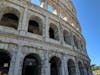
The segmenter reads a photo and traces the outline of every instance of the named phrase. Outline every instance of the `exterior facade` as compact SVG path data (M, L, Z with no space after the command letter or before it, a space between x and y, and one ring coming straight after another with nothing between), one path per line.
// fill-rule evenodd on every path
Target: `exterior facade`
M81 33L81 28L76 15L76 11L71 0L36 0L39 2L35 2L30 0L0 0L0 75L92 75L92 72L90 66L90 60L87 54L85 40Z

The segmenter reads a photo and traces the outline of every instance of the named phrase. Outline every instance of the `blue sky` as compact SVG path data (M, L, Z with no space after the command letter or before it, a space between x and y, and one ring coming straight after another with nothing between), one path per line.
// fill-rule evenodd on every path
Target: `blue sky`
M91 64L95 64L100 66L100 0L73 0L73 2L77 11L77 15L81 25L82 29L82 33L86 40L87 44L87 48L88 54L91 60Z

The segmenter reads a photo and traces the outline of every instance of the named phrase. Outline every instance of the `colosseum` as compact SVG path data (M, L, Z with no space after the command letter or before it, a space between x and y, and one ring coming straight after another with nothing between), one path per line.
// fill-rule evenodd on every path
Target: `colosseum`
M82 35L81 28L78 19L77 20L76 10L72 2L72 0L0 0L0 75L92 75L92 73L90 65L90 59L88 56L86 49L86 43L84 38Z

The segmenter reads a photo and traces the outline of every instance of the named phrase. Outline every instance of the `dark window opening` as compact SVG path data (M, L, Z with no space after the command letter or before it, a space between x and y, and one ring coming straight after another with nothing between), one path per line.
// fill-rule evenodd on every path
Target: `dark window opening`
M1 19L0 25L4 26L11 27L15 29L19 28L18 27L18 22L19 18L15 15L11 13L7 13L6 15L5 13Z
M5 75L3 74L8 75L9 68L10 64L10 59L11 61L10 56L7 52L4 52L0 51L0 75Z
M32 20L30 20L29 23L28 32L37 34L41 34L39 29L39 25L36 21Z
M54 35L54 31L50 26L49 33L49 37L53 39L55 39Z
M41 66L40 68L40 63L37 58L32 55L29 55L25 57L23 65L22 75L40 75L41 74L40 70Z
M68 64L68 71L69 75L76 75L75 65L73 61L70 59L69 60L67 66Z
M52 59L51 57L50 64L51 64L50 69L51 70L50 73L52 75L60 75L60 62L59 58L55 57L53 57Z

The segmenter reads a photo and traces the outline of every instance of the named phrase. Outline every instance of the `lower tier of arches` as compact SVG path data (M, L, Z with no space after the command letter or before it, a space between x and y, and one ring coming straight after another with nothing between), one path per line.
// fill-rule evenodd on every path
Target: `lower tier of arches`
M44 51L33 49L32 51L30 50L28 51L24 50L26 51L22 50L24 51L19 50L15 51L12 52L12 51L0 49L0 75L92 75L91 71L90 64L86 63L82 60L78 60L81 58L72 57L74 56L64 55L60 53L53 53L48 51Z

